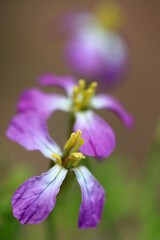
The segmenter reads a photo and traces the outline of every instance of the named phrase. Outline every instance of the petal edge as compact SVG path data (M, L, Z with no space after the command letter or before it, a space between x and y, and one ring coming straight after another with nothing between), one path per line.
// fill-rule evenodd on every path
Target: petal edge
M113 97L107 94L101 94L92 98L91 103L91 107L95 108L96 109L104 109L104 108L112 111L119 117L126 127L130 128L131 129L134 125L134 117L126 111L122 105Z
M12 118L11 122L6 132L6 135L9 139L18 143L27 149L31 151L34 150L40 151L45 157L52 159L51 155L54 153L60 154L61 156L61 151L58 145L51 138L48 132L48 129L45 121L38 117L35 113L31 111L28 111L24 113L23 112L18 114Z
M75 168L72 170L76 173L77 180L80 186L82 195L82 201L80 206L78 223L78 227L82 229L88 228L92 227L92 228L96 227L99 222L100 222L103 209L105 201L105 192L103 188L93 176L86 167L82 166L81 167Z
M73 89L74 86L77 85L77 82L75 78L71 76L68 75L64 76L59 76L54 74L48 73L45 74L39 77L37 82L39 82L37 83L43 86L55 86L59 87L63 89L67 92L68 95L72 95Z

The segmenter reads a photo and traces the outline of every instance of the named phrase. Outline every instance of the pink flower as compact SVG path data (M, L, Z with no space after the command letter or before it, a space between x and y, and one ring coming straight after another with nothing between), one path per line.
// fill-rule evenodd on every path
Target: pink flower
M25 112L29 110L32 110L43 119L48 119L53 112L57 110L60 110L68 112L74 117L74 131L81 129L83 133L83 137L85 141L85 145L81 147L81 150L84 154L97 157L106 157L111 154L115 147L115 136L113 131L111 127L104 120L94 113L93 109L107 109L113 111L122 121L126 127L131 128L133 125L133 118L122 106L116 99L109 95L105 94L94 95L95 93L95 89L97 84L95 82L91 83L88 89L85 89L85 84L84 80L79 80L79 86L75 78L68 76L59 76L47 74L40 77L38 81L40 85L46 86L50 85L54 86L58 86L62 88L66 91L67 97L59 94L51 94L45 93L35 88L30 89L23 92L18 102L17 107L18 112Z
M86 157L81 153L76 151L85 142L81 137L81 131L77 131L76 133L72 133L64 148L65 149L64 154L57 144L53 141L49 135L45 120L38 118L36 113L29 111L28 112L19 114L13 118L7 130L7 137L13 141L17 142L28 150L38 150L47 158L48 158L56 164L50 170L40 176L35 176L28 179L17 189L13 195L12 200L13 215L23 224L30 223L34 224L39 223L46 219L56 205L56 196L60 189L60 187L69 171L73 171L75 174L81 189L82 195L82 201L80 207L78 224L79 228L83 228L96 227L100 221L105 199L105 192L103 188L85 166L79 166L79 161Z

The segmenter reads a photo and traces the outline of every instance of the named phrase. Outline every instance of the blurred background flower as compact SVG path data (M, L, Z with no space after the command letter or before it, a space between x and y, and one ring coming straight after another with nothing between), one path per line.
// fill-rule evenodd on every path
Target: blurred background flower
M89 80L95 80L99 82L101 87L108 86L106 87L112 86L119 81L122 80L127 70L129 63L129 53L128 44L122 34L123 11L118 3L102 4L101 2L95 6L94 9L89 12L83 12L71 13L63 17L62 25L64 25L64 28L68 29L68 40L65 47L65 52L64 56L66 64L72 69L75 74L80 77Z

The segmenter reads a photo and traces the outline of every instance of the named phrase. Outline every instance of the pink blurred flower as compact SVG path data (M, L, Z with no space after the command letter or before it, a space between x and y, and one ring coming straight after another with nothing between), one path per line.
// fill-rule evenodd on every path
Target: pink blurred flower
M121 24L121 13L117 5L106 6L103 8L101 7L93 13L75 13L67 15L64 19L64 28L68 29L68 34L69 38L64 48L64 57L65 61L71 70L80 77L84 78L88 80L94 80L98 81L102 85L110 86L120 81L125 74L128 66L129 54L128 47L127 43L118 30L117 30Z

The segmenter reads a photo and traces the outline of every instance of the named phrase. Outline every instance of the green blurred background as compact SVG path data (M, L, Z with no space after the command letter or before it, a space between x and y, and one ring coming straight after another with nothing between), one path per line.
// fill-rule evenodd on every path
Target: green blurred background
M80 189L74 178L68 182L68 187L58 196L56 206L51 216L55 233L52 239L75 239L138 240L160 240L160 198L159 183L160 153L160 139L156 132L158 123L160 99L160 69L159 65L160 53L160 30L159 26L160 18L160 1L142 0L129 1L122 0L119 4L123 7L125 14L124 32L130 47L131 57L131 68L124 82L115 89L110 90L110 93L117 97L123 104L136 118L136 125L132 131L128 131L112 113L101 111L100 113L114 129L117 140L117 146L115 151L106 162L99 164L92 160L88 161L93 173L107 191L107 198L102 220L97 229L78 230L77 223L80 200ZM65 41L65 37L59 38L54 30L54 19L64 13L74 10L92 10L97 1L91 0L80 1L74 0L62 1L40 0L0 0L0 30L1 34L0 47L0 103L1 107L0 126L0 239L22 239L26 240L38 238L43 240L48 238L48 232L47 219L42 224L21 226L18 221L13 217L11 209L11 196L18 186L29 177L40 174L48 169L48 163L39 152L28 152L17 144L6 139L5 132L10 119L15 113L15 105L21 91L36 84L37 77L44 72L53 72L57 74L63 74L70 73L62 61L61 49ZM68 115L64 113L58 112L51 117L48 123L52 136L62 147L66 139Z

